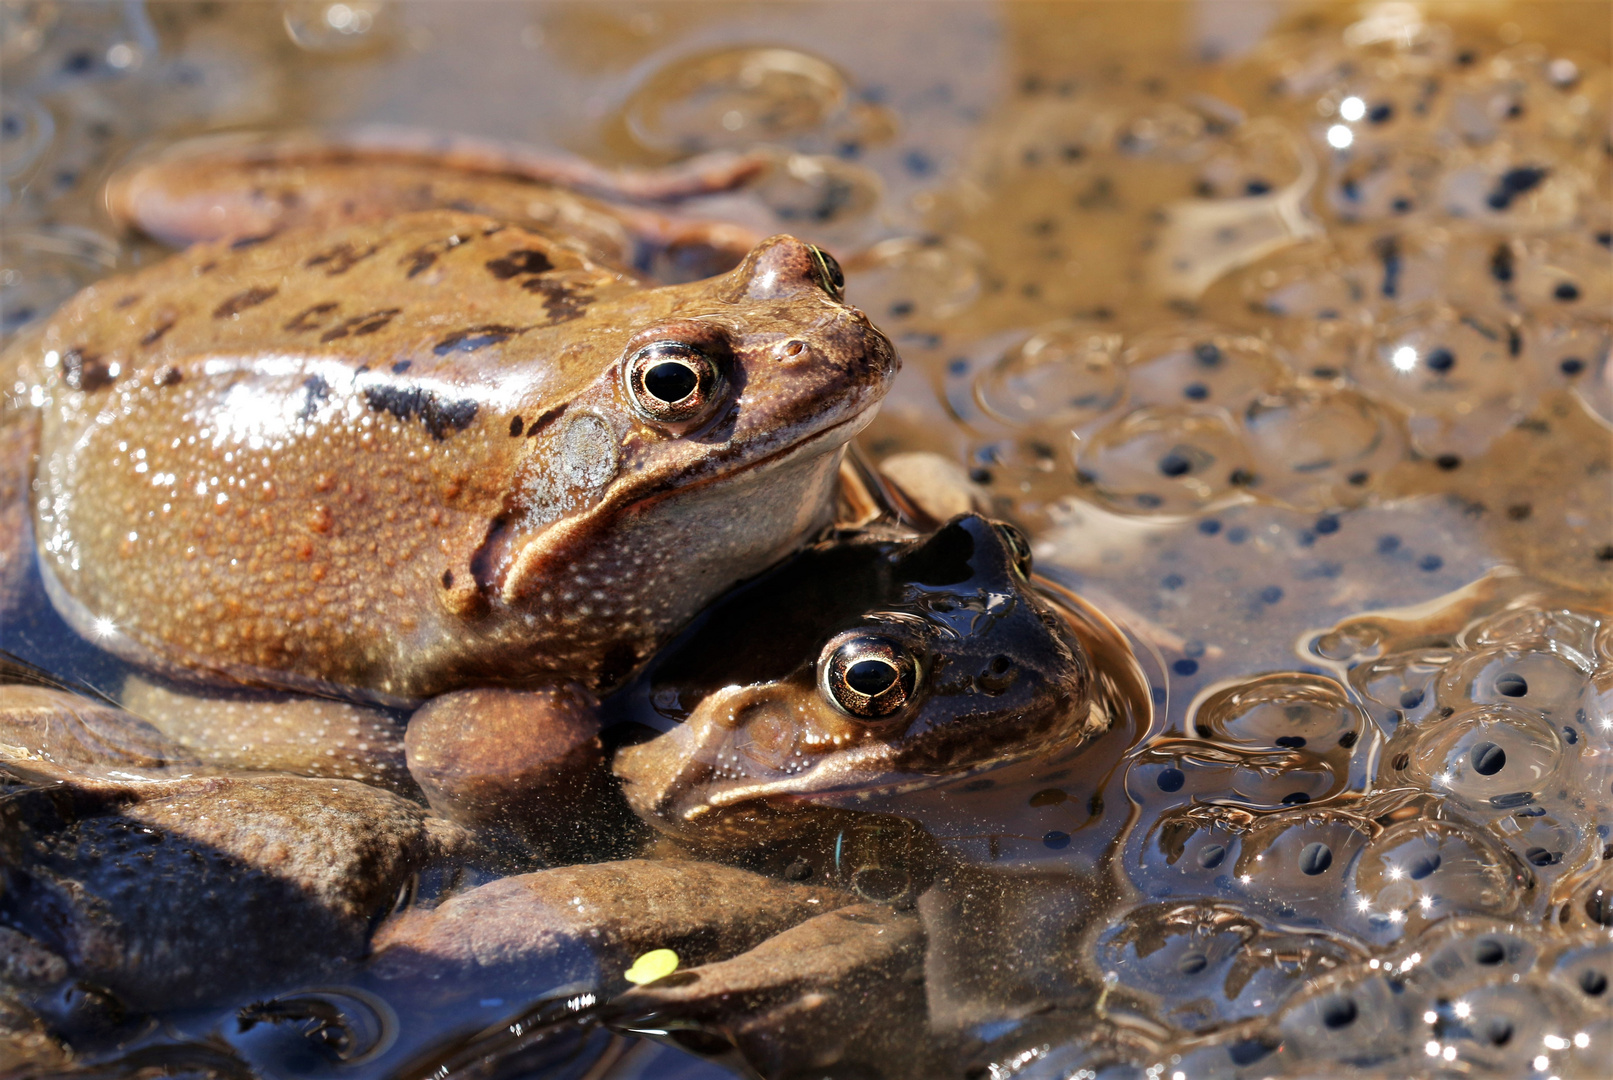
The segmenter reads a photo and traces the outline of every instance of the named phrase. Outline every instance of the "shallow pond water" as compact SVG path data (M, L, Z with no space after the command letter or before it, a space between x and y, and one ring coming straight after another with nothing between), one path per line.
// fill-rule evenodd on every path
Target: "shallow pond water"
M859 447L892 478L945 475L941 496L1018 523L1031 538L1037 569L1110 669L1115 724L1082 747L859 804L844 828L714 860L856 896L885 947L850 936L811 946L844 959L838 980L763 985L735 967L731 1000L670 1000L608 1023L564 995L564 964L534 973L527 996L403 990L371 970L341 984L289 988L268 1005L188 999L179 1007L52 1000L77 1066L96 1075L363 1075L720 1076L735 1043L766 1076L1602 1076L1613 1051L1613 303L1609 11L1595 4L955 3L7 3L1 5L0 318L14 336L91 281L162 257L157 244L117 235L98 197L107 175L139 149L208 130L390 123L521 141L618 164L659 165L702 151L768 149L771 166L744 189L687 203L684 212L812 239L840 257L849 294L896 343L905 367ZM138 714L159 694L64 628L37 596L0 626L0 647L54 675L106 690ZM620 823L553 861L665 854L651 831ZM424 913L494 876L481 870L460 880L416 882L396 906ZM351 727L332 747L393 737L398 761L361 778L405 791L399 735ZM628 719L664 728L677 720L642 686ZM326 775L288 755L255 766ZM788 950L753 962L787 969Z

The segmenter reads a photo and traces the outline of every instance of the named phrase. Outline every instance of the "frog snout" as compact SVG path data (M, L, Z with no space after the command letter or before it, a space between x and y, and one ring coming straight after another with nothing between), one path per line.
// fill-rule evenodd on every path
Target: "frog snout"
M754 299L782 299L808 292L824 293L836 301L843 299L844 277L838 263L827 252L787 234L780 234L762 241L733 273L737 276L744 296Z

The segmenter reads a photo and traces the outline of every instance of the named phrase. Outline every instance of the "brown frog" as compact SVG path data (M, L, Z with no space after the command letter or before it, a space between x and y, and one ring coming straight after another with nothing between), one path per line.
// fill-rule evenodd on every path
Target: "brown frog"
M1106 731L1111 720L1092 659L1071 620L1032 582L1030 548L1017 529L966 513L924 538L898 537L876 530L811 547L778 571L735 591L709 610L646 669L644 675L606 704L609 717L662 728L663 734L617 752L614 767L635 812L669 833L691 835L750 824L770 825L810 807L876 808L873 796L897 794L1020 759L1069 750Z
M113 652L151 669L405 704L466 684L611 686L726 587L773 564L828 523L839 454L886 392L898 362L888 340L843 300L841 271L826 253L786 235L762 241L731 271L706 281L656 288L565 225L578 196L526 181L527 225L440 204L474 205L401 183L398 168L441 169L439 164L359 151L299 167L295 152L182 156L114 186L114 201L180 239L212 232L232 235L83 291L18 348L14 363L41 418L33 506L41 569L52 602L73 627ZM224 199L234 189L260 194L269 185L279 212L262 233L262 198Z

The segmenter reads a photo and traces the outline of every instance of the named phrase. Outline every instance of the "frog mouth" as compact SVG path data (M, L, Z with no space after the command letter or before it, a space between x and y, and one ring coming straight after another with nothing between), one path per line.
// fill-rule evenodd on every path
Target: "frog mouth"
M784 777L707 786L698 802L682 808L679 816L691 821L706 813L734 808L756 800L812 806L821 805L852 809L875 799L891 798L958 783L1034 755L1050 753L1051 748L1042 742L1033 743L983 758L966 767L933 772L894 771L889 768L889 748L877 744L837 752L807 771ZM1079 750L1110 727L1110 719L1100 702L1090 701L1086 718L1062 735L1049 760L1059 760Z

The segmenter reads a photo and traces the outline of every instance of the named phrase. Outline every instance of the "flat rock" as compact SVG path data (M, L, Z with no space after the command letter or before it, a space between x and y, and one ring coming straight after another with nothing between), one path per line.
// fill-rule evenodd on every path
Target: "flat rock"
M732 959L682 970L619 996L611 1005L614 1016L653 1015L657 1025L672 1021L694 1024L730 1040L751 1067L762 1076L877 1076L889 1079L943 1075L940 1045L928 1037L924 975L925 938L918 916L879 905L859 904L817 916L782 932Z
M0 915L67 959L76 976L106 986L135 1008L159 1009L256 992L284 980L309 978L364 955L369 929L417 872L438 861L452 862L469 854L465 832L395 794L354 782L275 775L235 775L148 781L85 780L18 792L0 804Z
M0 762L26 773L49 779L66 779L79 774L103 775L109 770L123 770L144 775L157 775L171 766L196 765L197 759L173 740L129 712L74 693L32 685L0 685Z
M636 859L558 868L506 878L477 887L432 909L407 911L384 924L375 936L371 973L394 986L407 982L427 994L457 988L488 996L549 991L561 986L581 984L607 994L627 987L622 974L646 951L670 947L686 963L697 964L733 956L804 920L846 904L852 898L835 890L783 883L749 872L706 862Z

